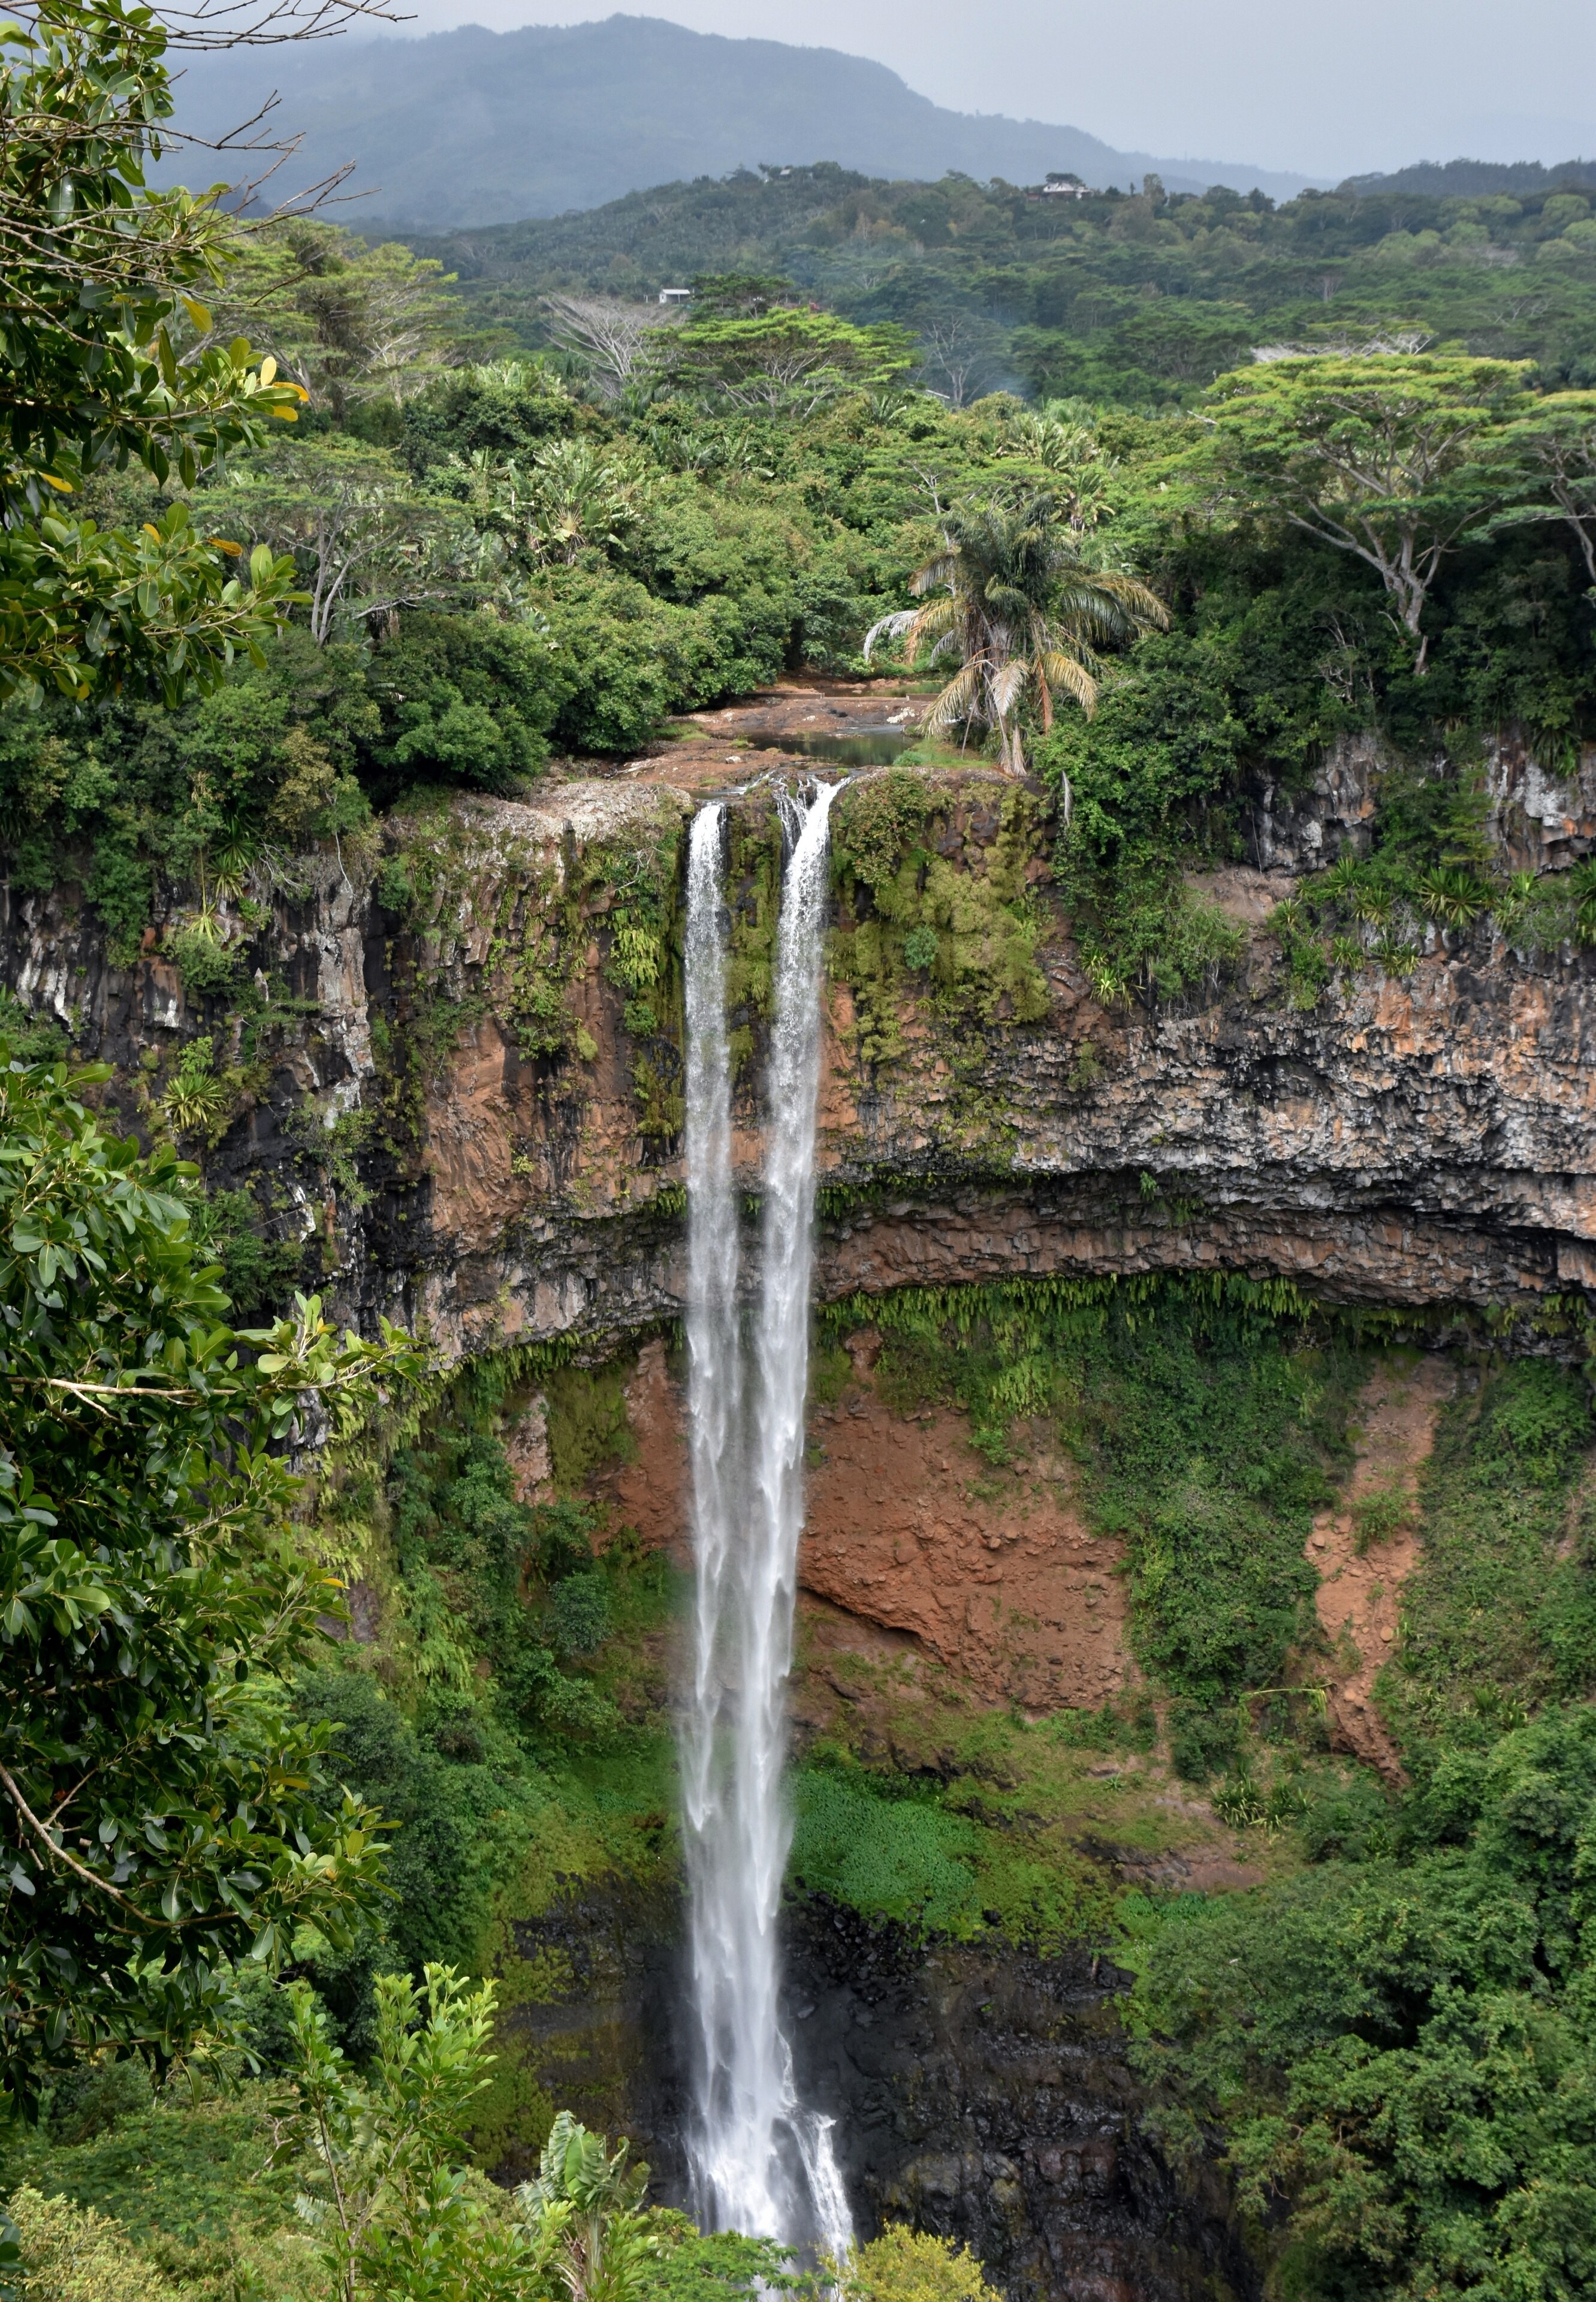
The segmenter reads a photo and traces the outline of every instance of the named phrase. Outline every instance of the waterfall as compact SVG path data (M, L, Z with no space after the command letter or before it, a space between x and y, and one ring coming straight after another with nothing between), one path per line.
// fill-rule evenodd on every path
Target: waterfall
M686 1047L685 1144L688 1203L687 1374L691 1519L695 1568L693 1684L681 1733L684 1816L688 1858L694 2002L701 2025L699 2067L713 2071L725 2018L719 1998L735 1932L720 1855L727 1819L719 1752L726 1617L735 1602L735 1542L740 1511L743 1385L737 1304L739 1237L732 1163L731 1078L725 1011L726 920L722 887L723 808L712 802L699 811L690 835L685 969Z
M777 1919L791 1827L782 1786L802 1477L828 814L836 786L819 786L811 802L781 802L790 846L778 924L763 1202L761 1282L748 1383L737 1308L740 1249L732 1160L730 1068L725 1008L727 924L722 881L723 808L711 802L696 816L690 838L685 962L688 1414L695 1570L693 1682L681 1735L698 2089L690 2148L695 2209L702 2224L842 2249L853 2234L826 2120L802 2110L778 2008Z

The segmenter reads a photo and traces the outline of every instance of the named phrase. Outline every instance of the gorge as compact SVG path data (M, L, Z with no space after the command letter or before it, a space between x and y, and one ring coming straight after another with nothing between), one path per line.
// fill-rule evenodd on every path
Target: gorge
M1491 925L1434 932L1405 976L1351 970L1310 1005L1294 997L1275 909L1306 874L1363 846L1391 761L1373 744L1346 745L1296 791L1260 784L1246 806L1249 853L1203 886L1238 929L1235 953L1185 1000L1142 1004L1101 996L1049 875L1045 796L984 769L862 769L797 821L802 757L745 750L740 715L604 778L551 779L527 802L457 798L386 821L382 854L347 876L330 857L251 946L285 988L269 1085L223 1142L221 1175L266 1174L348 1315L401 1314L458 1370L500 1366L493 1424L525 1500L584 1495L611 1538L700 1568L690 1666L651 1633L622 1691L638 1720L674 1717L688 1803L685 1905L670 1860L554 1870L504 1923L505 2022L518 2088L637 2138L663 2194L724 2220L814 2236L815 2218L771 2198L769 2137L804 2105L836 2119L839 2172L864 2233L897 2214L968 2240L1014 2297L1254 2293L1257 2278L1213 2167L1178 2164L1157 2138L1114 2012L1126 1980L1087 1918L1034 1924L1002 1898L928 1931L849 1906L830 1785L894 1778L990 1821L962 1876L991 1878L1006 1833L1066 1848L1077 1894L1226 1895L1269 1874L1274 1839L1137 1748L1150 1659L1133 1641L1127 1535L1107 1529L1045 1419L911 1388L895 1303L1066 1322L1102 1288L1241 1287L1264 1320L1308 1313L1373 1322L1343 1514L1314 1516L1331 1749L1399 1774L1373 1677L1415 1555L1405 1532L1354 1540L1358 1512L1408 1482L1492 1337L1557 1357L1577 1336L1592 1246L1585 1042L1592 964L1579 949L1519 952ZM91 916L62 894L10 901L4 973L18 996L114 1063L122 1098L206 1018L158 953L113 968ZM786 1832L768 1789L781 1736L775 1713L727 1768L720 1655L742 1696L780 1677L799 1447L809 1463L794 1722L803 1766L793 1868L821 1890L785 1908L785 1990L777 2004L774 1925ZM1596 841L1596 758L1560 784L1507 743L1489 760L1493 835L1509 860L1566 862ZM352 1634L378 1658L415 1614L382 1559L384 1519L356 1516ZM819 1043L794 1035L782 888L828 907ZM880 958L868 934L898 888L925 905L952 981ZM1025 1741L1071 1715L1121 1721L1045 1789ZM822 1318L805 1417L804 1102L816 1079L814 1299ZM781 715L846 717L847 702L786 691L745 714L777 745ZM744 1510L761 1530L762 1585L739 1580L731 1531ZM564 1043L523 1053L552 984ZM488 2155L514 2172L526 2149L510 2113ZM753 1357L738 1347L737 1305L760 1303ZM1180 1735L1183 1702L1158 1695L1158 1734ZM677 1018L639 1001L651 963Z
M1596 1196L1591 1147L1596 971L1596 222L1585 169L1430 167L1325 193L869 178L821 160L656 185L592 212L379 245L309 204L158 190L185 46L316 56L365 0L187 13L59 0L3 27L0 634L0 2302L1578 2302L1596 2289ZM668 27L500 39L634 63Z

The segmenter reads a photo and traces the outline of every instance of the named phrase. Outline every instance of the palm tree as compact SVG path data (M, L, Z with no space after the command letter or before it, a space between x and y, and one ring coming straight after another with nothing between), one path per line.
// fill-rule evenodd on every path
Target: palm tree
M1003 769L1018 777L1027 769L1017 712L1026 696L1035 696L1044 732L1052 728L1054 695L1068 694L1090 716L1099 696L1097 646L1169 626L1168 613L1155 593L1134 577L1088 566L1057 493L1043 490L1019 502L968 503L954 508L945 518L944 549L918 570L909 587L917 597L937 593L925 607L903 610L880 619L865 637L865 660L882 636L906 637L911 665L927 647L928 661L956 654L961 667L936 701L924 724L929 732L962 726L997 730ZM1066 777L1061 796L1066 822L1071 800Z

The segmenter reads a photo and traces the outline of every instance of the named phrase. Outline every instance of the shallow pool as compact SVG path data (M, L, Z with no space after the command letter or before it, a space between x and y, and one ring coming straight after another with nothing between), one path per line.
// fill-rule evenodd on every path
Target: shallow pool
M890 764L919 740L912 731L893 727L857 728L846 734L802 731L747 731L738 739L740 747L752 750L769 747L852 767Z

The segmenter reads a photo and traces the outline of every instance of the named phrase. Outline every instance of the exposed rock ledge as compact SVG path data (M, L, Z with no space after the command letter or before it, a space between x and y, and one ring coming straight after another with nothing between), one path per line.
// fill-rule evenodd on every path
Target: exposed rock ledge
M1378 755L1351 744L1294 801L1262 786L1252 811L1256 868L1218 875L1209 890L1251 926L1247 960L1211 1002L1153 1012L1097 1005L1039 860L1030 867L1050 1010L1036 1025L995 1022L953 1051L928 1007L903 1006L901 1054L874 1071L859 1061L848 991L830 986L820 1146L827 1197L818 1267L824 1296L1023 1274L1231 1270L1287 1278L1331 1298L1432 1311L1448 1306L1534 1308L1550 1296L1596 1289L1596 962L1582 953L1516 956L1488 928L1431 941L1409 978L1338 977L1311 1012L1289 1007L1266 912L1299 870L1365 837ZM390 823L387 843L434 856L433 893L403 917L384 911L374 882L319 858L301 898L276 896L248 960L294 996L272 1009L245 1105L212 1164L223 1180L265 1169L285 1224L322 1239L328 1284L345 1313L369 1321L378 1309L424 1324L451 1356L516 1338L618 1334L676 1316L682 1301L680 1162L670 1141L643 1134L623 992L608 976L607 895L597 886L579 906L587 940L564 987L583 1054L523 1056L514 1020L516 970L537 943L541 919L595 849L675 837L692 801L641 763L623 779L550 785L532 805L469 799L426 827ZM115 1098L137 1118L155 1063L206 1021L156 951L113 968L95 915L66 887L47 897L4 894L0 967L21 1000L67 1022L78 1049L116 1063ZM1592 846L1596 759L1563 789L1505 745L1489 761L1499 836L1513 860L1556 864ZM1005 785L979 771L940 778L939 854L979 877L997 838ZM307 1151L303 1106L331 1122L361 1105L383 1114L358 1153L364 1206ZM741 1106L743 1169L757 1184L760 1115L751 1088ZM394 1083L428 1029L407 1114Z

